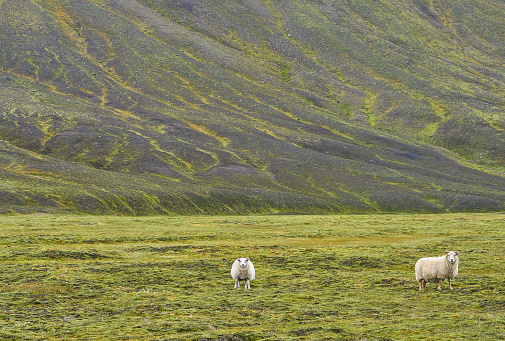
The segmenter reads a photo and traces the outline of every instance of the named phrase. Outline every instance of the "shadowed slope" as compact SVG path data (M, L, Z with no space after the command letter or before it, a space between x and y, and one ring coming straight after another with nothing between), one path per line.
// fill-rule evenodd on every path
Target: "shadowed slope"
M500 2L481 7L479 2L439 3L416 1L411 4L325 1L156 1L152 0L62 1L3 0L0 8L6 15L0 19L0 97L0 136L2 143L4 191L12 208L23 206L66 208L92 212L149 213L193 213L302 211L306 212L492 210L503 210L505 179L477 170L437 146L448 147L459 154L497 168L502 161L503 66L504 40L499 38L503 25L496 23ZM25 200L17 181L41 196ZM169 203L184 196L199 198L178 206ZM498 25L493 35L477 18L489 18L488 24ZM94 198L94 207L77 204L84 197ZM44 201L56 190L63 200ZM36 178L26 175L25 167L40 173ZM22 165L28 155L29 165Z

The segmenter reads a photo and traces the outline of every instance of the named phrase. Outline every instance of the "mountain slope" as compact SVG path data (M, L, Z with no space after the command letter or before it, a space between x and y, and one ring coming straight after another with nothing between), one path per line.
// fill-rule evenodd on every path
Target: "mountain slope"
M96 0L74 1L46 0L2 0L0 8L5 15L0 20L0 125L3 210L65 209L102 213L241 213L290 211L311 212L458 211L503 210L505 180L501 174L504 154L504 60L505 44L504 5L497 1L381 1L216 1Z

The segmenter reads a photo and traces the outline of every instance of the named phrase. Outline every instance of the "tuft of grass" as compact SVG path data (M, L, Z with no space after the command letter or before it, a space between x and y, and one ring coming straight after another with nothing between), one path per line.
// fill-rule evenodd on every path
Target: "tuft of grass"
M65 286L57 284L35 283L22 283L18 285L8 285L4 287L0 288L0 293L18 293L27 294L50 295L64 295L73 293L74 291L72 287Z

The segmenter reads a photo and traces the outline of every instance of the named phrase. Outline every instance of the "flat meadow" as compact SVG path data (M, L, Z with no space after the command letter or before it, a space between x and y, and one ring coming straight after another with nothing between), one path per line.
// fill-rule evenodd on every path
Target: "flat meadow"
M505 253L505 214L369 215L179 216L133 217L35 214L0 216L0 339L21 340L417 340L505 340ZM427 291L419 292L414 275L414 264L419 257L442 255L445 250L460 250L459 273L450 292L447 280L438 292L436 284L427 284ZM235 289L229 272L234 259L248 256L256 267L256 279L251 282L251 290Z

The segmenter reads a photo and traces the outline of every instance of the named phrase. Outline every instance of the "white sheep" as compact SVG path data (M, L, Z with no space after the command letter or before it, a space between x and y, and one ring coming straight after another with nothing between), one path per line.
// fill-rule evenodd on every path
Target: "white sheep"
M416 279L419 283L419 290L426 289L426 283L434 283L438 282L438 290L441 290L441 284L444 279L448 278L450 290L452 290L451 279L454 279L458 272L459 256L459 251L445 251L443 256L422 258L417 261L415 265L415 275Z
M231 270L231 277L235 280L235 284L234 288L239 288L240 284L240 280L245 280L245 289L250 289L250 281L254 280L255 276L255 269L253 264L249 258L237 258L233 264Z

